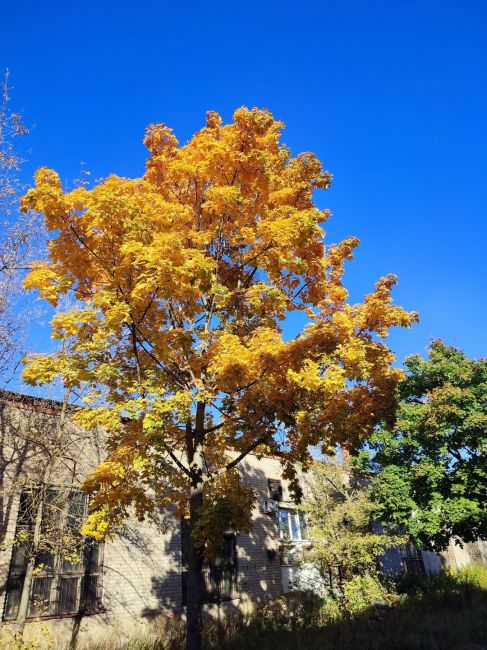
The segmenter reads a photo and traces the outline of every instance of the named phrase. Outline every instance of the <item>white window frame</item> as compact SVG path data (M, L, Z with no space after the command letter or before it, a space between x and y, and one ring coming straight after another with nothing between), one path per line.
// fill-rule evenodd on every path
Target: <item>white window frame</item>
M309 540L309 537L304 538L302 533L301 518L306 516L302 513L291 508L279 508L278 513L278 520L279 538L281 542L305 542ZM287 514L286 518L288 530L288 535L287 539L283 534L283 531L281 527L282 519L281 513L285 513ZM292 518L294 518L294 523L297 533L296 537L293 536L293 529Z

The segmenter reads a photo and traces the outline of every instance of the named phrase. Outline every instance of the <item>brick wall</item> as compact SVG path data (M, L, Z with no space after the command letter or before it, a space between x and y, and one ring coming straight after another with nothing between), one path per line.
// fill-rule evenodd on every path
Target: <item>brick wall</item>
M82 617L54 618L48 620L48 626L56 637L59 649L73 637L82 638L112 628L127 634L162 612L181 611L182 594L180 521L170 512L160 512L160 528L151 523L128 519L124 533L104 545L103 554L102 589L103 609L99 614ZM19 496L23 486L40 480L47 461L46 448L41 443L49 439L59 422L59 404L39 399L23 398L0 392L0 425L1 445L0 468L0 562L0 608L3 613L4 601L16 524ZM277 517L261 513L260 500L269 497L268 478L281 479L280 463L275 459L249 456L241 467L242 477L256 489L258 496L253 513L254 526L251 533L239 535L237 539L238 597L230 604L237 608L248 602L258 602L281 594L281 573L278 550ZM67 426L72 440L65 456L55 466L52 474L57 484L79 485L88 472L98 465L104 454L102 435L96 445L92 436L68 422ZM285 481L283 499L290 500Z
M256 491L257 497L253 512L253 531L249 534L240 534L237 539L238 569L238 586L242 599L249 599L259 601L279 595L282 591L281 580L281 569L279 559L279 545L277 519L275 515L261 513L261 506L262 500L269 497L268 479L282 479L281 465L277 459L266 457L258 459L254 456L248 456L241 464L240 469L245 481L249 483ZM283 480L283 500L289 499L286 483Z

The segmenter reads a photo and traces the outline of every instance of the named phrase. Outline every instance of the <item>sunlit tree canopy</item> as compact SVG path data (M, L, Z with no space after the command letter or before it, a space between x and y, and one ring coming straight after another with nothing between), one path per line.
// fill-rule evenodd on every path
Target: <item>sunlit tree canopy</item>
M28 382L48 382L60 376L69 387L83 389L88 408L78 415L84 426L103 426L109 434L109 457L87 480L86 486L95 496L90 532L101 537L134 506L142 517L158 504L176 503L181 510L187 508L190 486L214 484L224 492L237 482L229 475L248 452L280 452L287 477L294 479L293 462L309 463L309 446L318 445L326 451L335 444L370 435L377 423L389 417L395 404L394 390L401 373L392 366L394 356L384 341L391 326L409 326L417 317L392 303L391 290L397 279L391 275L379 279L374 289L359 304L350 304L343 279L345 261L350 260L359 241L353 237L336 244L326 244L323 224L331 214L315 205L315 191L328 189L332 178L312 152L294 156L280 141L283 126L267 110L239 108L226 126L216 112L208 112L206 125L182 146L168 126L158 123L147 128L145 140L149 155L144 175L134 180L113 175L93 186L64 191L57 173L44 167L35 174L36 187L24 196L23 208L41 211L51 234L46 261L37 262L24 283L55 306L63 294L73 295L73 306L53 317L52 337L70 342L58 353L30 357L23 374ZM283 335L286 316L299 311L308 322L299 335L290 340Z

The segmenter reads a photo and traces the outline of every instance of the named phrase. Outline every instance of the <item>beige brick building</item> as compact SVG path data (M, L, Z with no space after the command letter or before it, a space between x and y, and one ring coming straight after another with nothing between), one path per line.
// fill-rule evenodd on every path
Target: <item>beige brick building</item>
M60 648L67 647L77 638L85 638L111 628L129 634L161 613L183 613L184 607L186 534L179 518L168 512L160 512L161 528L149 523L129 521L126 530L112 541L99 546L80 541L81 557L77 560L48 549L34 576L29 609L29 620L41 619L46 621ZM76 489L85 475L104 457L102 440L75 427L68 418L59 444L61 404L47 400L0 392L0 543L0 605L4 626L16 621L25 564L21 545L13 541L33 524L25 507L29 485L48 480L61 506L48 512L65 527L83 516L85 505L85 496ZM293 511L293 504L277 458L260 458L250 455L240 464L241 475L256 489L257 497L253 513L253 528L251 534L227 535L221 560L206 569L209 610L238 608L276 596L293 588L312 586L320 592L319 576L311 569L298 569L293 563L291 550L307 543L306 523L302 515ZM409 560L394 548L384 562L385 570L403 570ZM423 570L436 570L441 566L440 557L423 553L421 560ZM447 559L457 565L471 561L468 551L460 551L467 556L459 558L457 550L452 546ZM475 550L480 555L485 552L485 545Z
M167 512L161 514L161 530L150 523L129 520L125 532L96 550L96 563L88 568L85 562L66 562L63 557L52 557L34 576L28 620L42 619L46 621L51 631L68 645L74 636L82 637L111 627L129 633L137 626L164 612L182 612L184 600L184 540L180 519ZM29 523L23 513L22 496L31 484L44 480L47 463L54 463L48 480L54 489L64 493L68 502L76 502L77 488L85 475L103 458L103 442L76 427L67 419L67 434L57 458L49 459L60 417L61 404L47 400L5 392L0 393L0 429L1 441L0 474L0 606L4 624L15 623L25 562L19 545L12 542ZM280 480L280 463L275 459L250 456L241 465L241 472L258 493L253 516L253 532L229 541L224 567L208 568L207 574L210 608L222 601L228 607L241 607L244 602L258 602L282 593L278 524L275 513L262 513L262 502L269 497L269 478ZM290 501L286 484L282 483L282 499Z

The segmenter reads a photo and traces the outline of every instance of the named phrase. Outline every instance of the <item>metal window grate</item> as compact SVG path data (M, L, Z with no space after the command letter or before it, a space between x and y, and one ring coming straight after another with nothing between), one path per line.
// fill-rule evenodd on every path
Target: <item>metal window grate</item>
M233 534L225 534L223 545L217 557L206 566L203 570L203 576L205 595L205 602L219 602L232 599L237 595L237 574L238 576L236 541L236 536ZM187 583L188 577L186 565L183 562L183 569L181 575L182 601L184 607L187 603ZM182 532L184 533L183 525L182 523Z
M81 611L86 612L96 611L99 604L98 583L98 576L87 575L82 578L81 592L80 609Z
M23 584L23 578L16 577L14 578L11 577L8 582L5 602L4 611L4 620L13 620L17 618L18 609L20 604L21 593Z
M97 541L82 537L79 529L87 508L87 496L75 489L63 490L48 487L44 492L43 520L41 524L41 541L34 559L35 569L30 592L27 616L31 618L58 615L74 615L80 610L91 613L98 610L101 604L100 591L102 548ZM21 492L16 531L19 541L13 548L5 596L3 620L15 620L18 616L27 567L34 551L31 528L38 502L39 487ZM63 546L66 539L71 546ZM57 547L57 537L62 540ZM70 550L67 556L64 549Z
M59 590L58 613L63 614L70 613L74 613L78 611L78 587L79 577L65 577L60 579L59 584Z
M52 577L37 577L33 579L30 598L29 616L44 616L50 614L50 600L52 581Z

